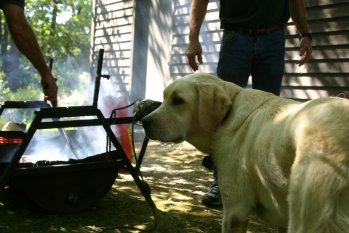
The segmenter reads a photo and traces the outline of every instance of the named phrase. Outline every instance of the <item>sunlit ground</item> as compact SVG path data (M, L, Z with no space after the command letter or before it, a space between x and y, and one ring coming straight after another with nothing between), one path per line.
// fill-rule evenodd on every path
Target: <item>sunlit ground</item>
M213 180L212 173L205 168L201 166L203 154L187 143L177 144L167 144L151 141L148 147L142 167L143 175L145 179L152 189L152 197L159 211L160 215L156 232L199 232L206 233L221 232L221 227L222 209L210 209L201 204L201 197L207 192L211 185ZM114 186L115 192L123 192L124 190L131 193L138 190L133 190L131 185L121 187L123 182L132 183L132 177L127 174L121 174L120 182ZM277 232L276 230L252 219L248 232L252 233L273 232Z
M152 209L147 204L134 182L131 175L125 172L119 175L114 184L111 191L89 210L71 214L52 214L33 207L22 200L12 195L8 190L0 196L0 233L16 232L21 233L74 232L89 233L105 231L106 232L141 232L130 228L147 229L152 229L156 221L156 228L151 232L158 233L213 233L221 231L222 209L209 209L201 204L201 198L204 193L209 190L212 180L212 173L200 165L203 155L193 147L185 143L176 145L172 144L163 144L156 142L149 143L141 169L145 181L149 184L152 190L152 198L157 206L155 222ZM249 233L275 232L277 231L253 220L249 227Z

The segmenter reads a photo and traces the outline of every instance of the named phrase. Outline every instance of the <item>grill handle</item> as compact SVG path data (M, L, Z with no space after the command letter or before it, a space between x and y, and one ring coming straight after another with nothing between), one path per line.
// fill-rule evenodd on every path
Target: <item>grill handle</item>
M97 108L99 93L100 86L100 82L102 77L105 78L109 79L110 77L110 75L102 75L103 58L104 54L104 49L100 49L98 55L97 65L96 70L96 75L95 84L94 93L93 102L93 106Z

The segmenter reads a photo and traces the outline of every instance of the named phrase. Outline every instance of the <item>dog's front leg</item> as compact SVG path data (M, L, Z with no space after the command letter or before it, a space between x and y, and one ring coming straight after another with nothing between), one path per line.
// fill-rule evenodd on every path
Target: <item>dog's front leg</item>
M246 189L247 185L243 186L244 185L239 185L239 181L234 182L232 178L226 182L222 179L221 191L221 195L223 206L223 216L222 229L222 233L247 233L248 217L251 211L251 202L252 204L251 198L247 195L242 195L248 193L253 193ZM243 187L237 190L233 185L228 182L233 181L236 186ZM240 190L244 190L240 192Z
M229 213L225 214L224 213L223 220L222 233L246 233L247 231L248 220L240 220L233 216L229 216Z
M248 218L243 216L248 216L244 213L242 206L239 206L239 204L232 205L232 202L228 201L226 200L228 199L223 199L223 216L222 233L247 233Z

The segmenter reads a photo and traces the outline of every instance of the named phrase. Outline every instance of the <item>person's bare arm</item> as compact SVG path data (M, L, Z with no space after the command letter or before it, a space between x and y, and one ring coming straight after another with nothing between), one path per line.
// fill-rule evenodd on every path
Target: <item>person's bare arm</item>
M198 70L198 66L196 62L196 57L200 63L203 63L202 58L202 50L201 45L199 41L199 37L201 26L205 17L207 11L208 1L210 0L192 0L192 2L190 12L190 23L189 44L187 50L187 55L189 63L189 64L194 71Z
M304 3L304 0L289 0L290 12L291 17L297 29L300 34L307 33L309 32L306 15ZM296 63L300 66L308 62L310 59L312 51L311 38L307 37L302 37L300 43L300 50L299 54L302 58Z
M46 63L43 55L38 44L37 40L33 31L28 23L24 14L24 9L14 4L4 4L3 9L6 19L12 38L16 45L19 51L26 56L41 75L41 83L43 87L43 91L46 99L52 102L52 105L57 105L57 94L58 88L55 81L50 69Z

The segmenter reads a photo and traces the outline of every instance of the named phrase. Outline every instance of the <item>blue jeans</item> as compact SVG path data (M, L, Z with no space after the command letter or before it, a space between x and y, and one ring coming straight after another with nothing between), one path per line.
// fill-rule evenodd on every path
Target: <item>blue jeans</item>
M217 69L217 76L224 80L232 82L242 87L246 87L250 74L252 77L252 88L274 93L276 95L280 95L281 84L284 71L285 49L285 41L284 30L280 30L264 35L251 35L246 33L227 30L224 30Z

